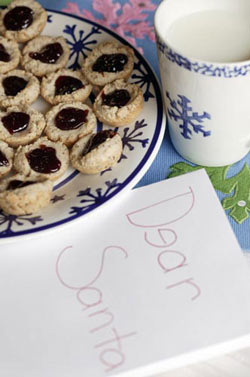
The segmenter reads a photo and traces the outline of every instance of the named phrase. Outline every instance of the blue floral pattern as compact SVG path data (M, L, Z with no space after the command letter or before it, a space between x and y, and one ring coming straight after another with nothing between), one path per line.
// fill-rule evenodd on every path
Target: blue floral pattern
M208 64L201 62L194 62L183 56L177 53L169 47L158 37L157 40L157 45L161 53L170 61L178 65L179 66L191 71L204 75L213 77L234 78L241 76L245 76L250 73L250 64L248 63L242 64L240 67L232 64L226 65L218 65L210 63Z

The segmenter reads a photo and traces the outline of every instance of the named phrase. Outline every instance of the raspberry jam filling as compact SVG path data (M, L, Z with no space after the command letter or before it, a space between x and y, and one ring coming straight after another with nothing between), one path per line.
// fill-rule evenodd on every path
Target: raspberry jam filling
M122 107L126 105L129 101L131 97L128 91L124 89L118 89L108 94L106 94L102 93L102 104L105 105L113 107L113 106Z
M28 114L21 112L11 112L11 113L7 115L2 118L2 122L4 126L8 131L11 135L12 134L23 131L24 130L28 127L30 119L30 117Z
M40 52L33 52L29 53L29 55L32 59L41 61L42 63L51 64L55 64L60 57L61 57L63 53L63 49L60 43L51 43L53 44L49 44L43 47Z
M11 58L9 54L6 50L4 46L2 46L4 45L0 43L0 61L7 62L8 62L12 59Z
M95 62L92 67L92 70L99 73L104 72L119 72L123 70L125 65L128 61L128 57L124 54L118 53L120 54L104 54L99 57Z
M87 145L84 149L83 154L83 156L90 152L94 149L96 148L103 143L109 138L113 138L116 134L116 132L112 130L104 130L97 133L91 138L90 139Z
M79 89L84 87L83 83L78 79L74 77L70 76L59 76L56 81L55 84L55 95L61 95L70 94L75 91Z
M55 119L55 126L61 130L70 130L77 129L85 123L87 122L87 116L89 111L70 107L68 108L62 109L57 115Z
M33 11L29 7L23 6L16 6L8 12L6 14L4 17L3 21L4 25L7 30L17 31L28 28L32 23L33 21Z
M35 183L36 182L30 181L26 181L26 182L19 180L13 180L11 181L10 181L7 187L7 190L14 190L20 188L22 188Z
M9 165L9 161L8 160L4 154L4 153L0 151L0 167L8 166Z
M27 86L27 81L21 77L15 76L7 76L2 82L2 84L4 88L5 94L8 96L15 96Z
M56 155L56 151L53 147L49 147L45 145L41 145L37 148L27 153L26 156L28 160L30 167L35 171L39 173L41 173L48 174L57 172L60 168L61 167L61 163L57 157Z

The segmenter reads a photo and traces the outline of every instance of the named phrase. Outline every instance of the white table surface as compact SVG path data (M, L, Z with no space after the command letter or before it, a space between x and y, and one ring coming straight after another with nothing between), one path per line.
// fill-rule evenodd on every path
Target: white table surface
M250 348L243 350L204 362L199 363L180 369L155 376L156 377L250 377Z
M223 356L195 364L159 375L155 375L154 377L250 377L250 346L249 348L240 350ZM249 265L249 274L250 272L250 252L245 252L244 254Z

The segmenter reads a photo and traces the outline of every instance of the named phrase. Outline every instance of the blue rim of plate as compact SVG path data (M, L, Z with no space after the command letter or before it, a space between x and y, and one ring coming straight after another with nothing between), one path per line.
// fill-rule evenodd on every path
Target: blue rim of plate
M12 239L19 236L36 233L65 224L84 216L88 213L93 211L107 202L119 193L120 193L130 184L136 185L140 179L146 172L152 164L153 160L144 172L143 168L150 159L155 149L157 143L159 143L159 149L165 131L166 121L164 114L163 104L161 92L159 84L154 72L144 57L128 42L116 33L97 23L78 16L69 14L64 12L50 9L45 9L49 12L63 15L64 16L79 20L97 27L121 42L121 43L130 47L134 50L135 55L139 61L143 61L143 64L151 78L151 83L153 86L155 92L157 109L157 115L154 134L146 153L140 162L133 171L108 197L103 199L102 203L93 205L88 209L81 213L79 213L45 225L31 229L27 229L22 231L16 231L10 234L0 234L0 239ZM78 174L74 172L73 175ZM66 178L65 182L69 180ZM140 171L142 175L139 175Z

